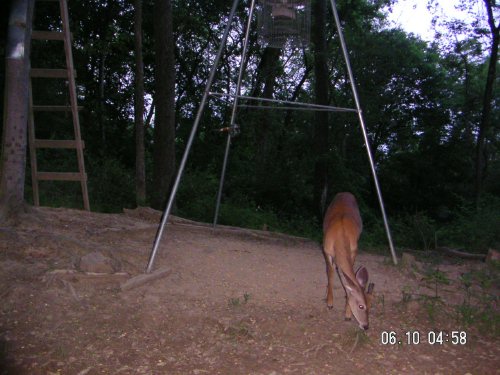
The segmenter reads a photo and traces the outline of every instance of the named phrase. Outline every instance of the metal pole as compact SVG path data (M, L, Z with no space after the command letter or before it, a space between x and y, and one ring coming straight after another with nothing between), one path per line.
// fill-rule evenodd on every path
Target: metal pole
M264 102L277 103L284 104L288 104L295 107L303 107L307 109L320 109L333 111L354 112L358 112L358 109L348 108L336 107L325 105L321 105L310 103L298 102L276 99L263 98L248 96L230 94L210 92L209 94L213 96L222 97L235 97L239 99L248 100L252 100ZM266 106L265 109L272 109L275 107ZM294 109L292 106L287 109Z
M241 85L246 57L247 53L249 36L252 18L255 6L255 0L252 0L249 13L241 59L239 72L236 89L236 95L235 93L230 122L230 127L234 126L238 104L238 98L240 97ZM231 131L228 132L227 140L220 181L217 197L214 218L213 227L216 227L217 223L225 176L231 141Z
M178 188L187 160L195 135L209 95L210 88L216 73L218 64L220 59L228 37L231 24L234 17L239 0L234 0L233 4L221 42L221 43L211 70L209 76L204 93L189 137L183 157L180 164L174 184L171 191L169 199L160 224L146 270L146 273L150 273L152 269L154 262L164 230L166 224L172 208Z
M343 35L337 10L335 0L331 0L331 5L344 57L354 98L357 110L367 152L375 186L377 193L383 219L393 261L396 266L398 263L397 258L393 244L384 205L383 199L379 185L373 158L370 148L369 141L363 117L358 95L356 88L345 41Z
M357 110L347 110L331 109L313 108L315 107L309 108L304 107L274 106L268 106L248 105L241 104L237 107L242 108L252 109L275 110L292 110L309 111L332 112L357 112Z

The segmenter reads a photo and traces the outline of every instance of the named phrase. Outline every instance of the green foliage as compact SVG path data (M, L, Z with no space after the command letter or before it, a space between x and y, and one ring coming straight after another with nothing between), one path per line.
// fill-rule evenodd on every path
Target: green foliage
M218 224L226 225L288 233L294 235L303 236L317 240L321 238L321 229L314 217L310 217L298 215L280 215L272 208L259 206L246 194L243 187L232 194L223 194L219 213ZM177 197L177 213L184 217L205 222L213 222L216 200L216 196L219 184L219 176L209 170L196 170L187 172L179 189ZM226 182L225 190L233 190L234 179Z
M498 248L500 241L500 198L492 196L486 196L482 198L477 207L469 203L464 203L456 212L456 217L452 222L440 229L438 234L440 241L451 246L464 247L469 251L484 252L491 248Z
M387 237L380 213L375 210L362 210L363 228L363 232L360 238L360 242L359 247L362 249L369 249L385 255L387 248ZM392 229L393 219L390 223ZM397 244L400 246L398 241Z
M90 159L87 164L87 168L89 176L88 182L89 194L91 201L91 209L96 211L107 212L122 212L123 208L130 208L134 207L134 177L130 170L126 169L120 162L114 159L110 159L95 161Z
M395 217L389 217L391 232L398 248L406 248L420 250L433 250L439 247L463 248L469 252L485 253L489 248L498 248L500 244L499 216L500 208L500 199L493 196L487 196L482 199L477 207L471 203L465 203L456 210L451 212L453 216L446 221L440 221L423 212L417 212L413 214L405 214ZM371 248L386 244L386 237L383 225L378 213L369 211L364 213L365 229L361 238L361 243Z
M471 326L477 319L477 308L468 304L463 303L465 304L458 305L456 308L457 318L456 316L457 321L467 327L467 326Z
M39 181L39 192L40 204L44 206L55 207L65 207L79 209L83 208L83 201L80 182L74 181ZM38 165L39 170L45 171L60 172L77 171L76 153L72 149L70 153L68 150L43 150L48 152L39 152ZM29 203L33 204L33 195L31 173L31 169L29 164L27 164L26 173L26 179L25 198Z
M182 181L176 198L177 214L184 217L203 222L212 222L214 213L218 183L218 179L215 174L207 170L202 170L196 169L187 171Z
M431 250L438 246L456 247L479 252L500 246L499 219L500 203L498 106L493 108L487 141L489 154L484 186L486 195L477 207L472 203L476 138L480 118L487 62L471 29L466 38L441 38L439 44L431 45L400 30L383 29L383 7L392 1L339 1L339 7L378 173L396 247ZM79 102L86 109L80 113L87 165L92 210L115 212L135 205L134 182L133 75L133 8L129 2L78 1L70 4ZM318 157L314 142L314 115L305 111L239 109L236 120L242 133L233 139L219 219L222 224L277 231L321 239L321 224L316 217L319 204L314 201L315 167ZM176 160L180 161L202 94L202 90L213 62L230 4L220 0L205 2L173 2L176 64ZM360 203L364 225L360 248L387 249L387 241L376 198L357 117L350 113L333 113L328 116L328 155L324 157L328 166L328 201L338 191L353 191ZM226 136L216 130L229 125L231 101L211 98L206 108L176 201L176 214L212 223ZM311 102L314 97L314 68L314 52L284 49L275 68L276 77L272 97L282 99ZM327 27L329 83L329 104L352 108L354 104L338 44L334 27ZM242 33L232 33L224 52L211 92L233 92L243 43ZM144 2L144 69L148 111L155 91L152 2ZM77 183L42 182L41 204L81 207L80 189ZM250 53L242 87L244 94L262 90L263 82L257 82L263 50L256 42L256 31L252 29L250 35ZM58 115L37 117L38 138L70 139L72 128L65 127L70 118ZM33 41L32 66L60 67L63 62L59 42L38 44ZM63 81L34 86L35 104L62 104L68 101ZM75 162L63 155L51 154L40 158L45 170L75 171ZM58 29L47 10L37 4L36 29ZM146 132L147 181L151 184L152 121ZM246 3L238 8L234 25L239 30L243 30L246 20ZM0 83L3 79L5 58L0 56ZM498 87L495 83L493 103L498 102ZM28 177L26 197L31 197Z
M424 250L430 250L435 248L435 241L437 225L435 221L422 212L418 212L414 214L404 214L394 217L389 216L389 224L394 243L399 248L404 248ZM367 247L374 250L382 248L385 253L387 246L387 237L381 216L380 211L376 209L363 212L364 229L360 241L361 247Z
M229 203L221 204L220 217L219 223L228 225L239 226L247 228L259 229L268 228L275 228L279 226L279 221L277 217L273 212L260 209L257 207L253 209L251 205L246 207L240 207Z
M39 181L40 203L41 205L51 207L62 207L78 209L83 209L83 201L81 191L81 187L79 182L53 181ZM31 185L28 185L25 191L26 200L31 203L33 202L33 194Z
M430 249L434 248L435 240L436 226L435 222L423 213L419 212L412 215L407 214L395 219L391 227L395 240L399 246L416 249L430 250Z
M423 300L423 305L430 321L433 322L435 321L438 315L438 314L442 309L443 301L439 298L435 297L421 296L422 302Z
M444 272L440 271L439 268L429 267L424 271L424 276L423 280L429 283L436 285L449 285L450 281Z
M500 279L500 262L490 264L487 268L479 270L475 270L462 274L460 278L464 289L464 302L456 307L456 318L459 323L468 326L472 325L477 326L484 332L494 336L498 336L500 332L500 314L497 307L500 299L496 292L496 286ZM476 284L479 288L472 288Z

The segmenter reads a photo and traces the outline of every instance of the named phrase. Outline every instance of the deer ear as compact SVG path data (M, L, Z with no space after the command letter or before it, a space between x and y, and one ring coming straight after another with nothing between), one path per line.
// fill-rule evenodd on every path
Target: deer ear
M351 278L345 274L344 275L344 286L351 294L354 293L359 290L360 286L362 291L363 289L364 291L364 285L359 285L358 287L359 279L355 276L357 278L353 279Z
M346 290L347 289L350 292L352 293L355 288L355 284L342 270L339 274L339 276L341 275L343 276L341 280L342 284Z
M364 266L360 266L356 272L356 278L362 289L364 290L369 278L368 272L366 268Z

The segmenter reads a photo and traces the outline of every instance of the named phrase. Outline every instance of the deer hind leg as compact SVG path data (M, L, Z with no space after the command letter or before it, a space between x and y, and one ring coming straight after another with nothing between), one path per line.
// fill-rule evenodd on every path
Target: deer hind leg
M334 277L333 260L331 256L325 253L324 254L326 264L327 280L328 280L327 289L327 295L326 299L328 308L331 309L333 308L333 283Z

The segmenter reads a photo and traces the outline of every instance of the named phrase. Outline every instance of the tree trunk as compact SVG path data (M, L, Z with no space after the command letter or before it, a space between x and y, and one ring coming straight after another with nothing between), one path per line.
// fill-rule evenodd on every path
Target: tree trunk
M111 42L113 38L112 29L108 26L112 23L115 11L117 7L116 1L107 1L102 6L102 12L98 12L100 18L95 30L98 34L96 57L98 63L97 67L98 85L96 94L98 98L96 111L98 132L100 133L100 150L102 155L106 155L108 147L107 140L109 114L107 109L106 100L107 90L109 86L108 68Z
M136 192L136 204L139 206L144 206L146 199L145 164L144 125L144 74L142 48L142 0L135 0L134 30L135 38L135 81L134 102L135 108L134 112L135 122L136 160L135 178Z
M329 78L327 61L326 28L326 0L313 0L313 27L312 31L314 59L315 84L314 88L316 104L329 105ZM313 145L316 158L314 169L314 203L316 207L318 217L321 223L326 206L326 201L328 190L328 167L327 163L328 145L328 112L324 111L316 111L314 116L313 137Z
M269 195L271 189L276 186L275 180L269 177L273 172L273 164L271 154L274 143L271 126L274 126L270 110L262 109L256 112L255 126L256 142L257 149L255 159L255 173L257 192L261 199L264 203L273 198ZM274 95L277 72L277 68L281 52L281 49L266 47L259 65L257 75L257 82L254 88L254 95L260 97L268 99L272 99ZM263 107L270 104L262 102Z
M484 173L486 168L486 163L487 159L486 152L486 139L489 128L491 124L491 112L494 84L496 76L496 68L498 60L498 55L500 23L495 25L493 10L495 2L491 0L484 0L488 16L488 22L492 36L492 42L490 52L490 56L484 95L482 113L479 127L476 151L476 157L475 196L477 205L479 201L483 186Z
M175 171L175 77L172 5L170 0L155 0L155 7L154 23L155 35L155 96L154 100L156 105L154 130L153 171L153 189L151 197L152 207L156 209L163 209L170 190Z
M308 63L307 56L304 52L304 60L305 70L303 75L301 79L298 83L293 91L293 93L289 100L293 102L296 101L301 91L304 84L308 78L313 68L312 64ZM288 129L290 124L292 115L294 111L292 110L287 110L285 114L283 124L284 122L284 129Z
M0 222L18 214L24 209L24 191L26 159L29 85L31 26L34 0L14 0L11 4L11 10L6 50L6 61L4 103L4 110L0 184Z
M98 82L99 80L98 89L98 98L97 117L97 121L101 139L101 150L105 150L106 146L106 135L104 121L105 84L104 73L105 69L106 51L101 51L99 56L98 75Z

